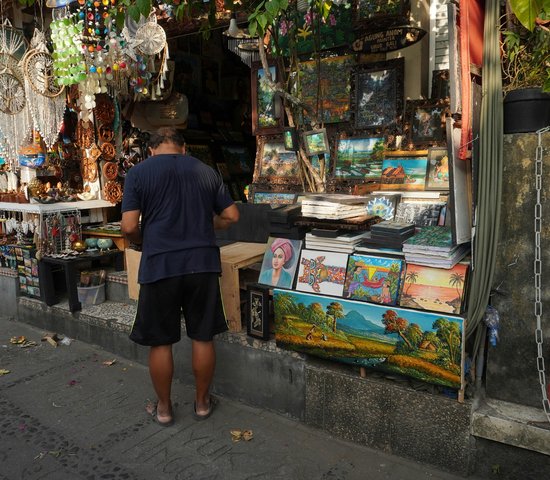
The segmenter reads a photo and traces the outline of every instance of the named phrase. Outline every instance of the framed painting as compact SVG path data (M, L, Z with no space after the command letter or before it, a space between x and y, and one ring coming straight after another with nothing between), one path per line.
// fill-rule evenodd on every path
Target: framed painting
M250 173L252 169L251 164L252 163L249 151L245 146L239 145L221 145L220 148L226 164L227 164L231 173L237 174Z
M258 338L262 340L269 340L269 329L270 319L269 302L270 298L269 287L258 284L249 284L247 287L247 334L252 337Z
M350 121L350 79L351 69L355 64L355 57L351 55L325 58L320 60L320 69L316 60L299 63L298 70L297 89L296 93L306 107L302 116L302 123L338 123Z
M400 300L400 305L417 309L457 314L461 313L464 299L466 277L468 270L468 264L457 263L452 269L439 268L410 264L406 266L403 289Z
M186 153L200 160L207 165L213 168L216 168L212 157L212 153L209 144L186 144Z
M393 220L395 215L397 203L399 202L400 198L400 194L388 194L386 195L373 195L371 199L368 202L366 207L368 215L375 215L380 217L384 220Z
M326 129L318 129L302 133L303 137L304 147L307 156L315 156L327 153L329 152L329 143L327 135Z
M256 204L268 204L273 206L286 205L290 205L296 203L297 195L296 193L284 192L274 192L258 191L254 191L252 194L251 203Z
M286 150L282 136L259 136L257 139L257 151L254 176L254 183L264 183L272 185L288 185L292 184L297 185L300 183L299 178L299 169L297 152Z
M302 240L294 240L283 238L269 237L259 276L258 283L271 286L283 288L292 288L301 248L302 244Z
M349 137L341 136L335 141L334 168L334 177L342 179L354 179L364 181L370 179L379 179L382 173L382 169L384 156L385 142L384 137Z
M302 292L274 289L273 297L276 344L280 347L353 365L376 368L385 372L403 375L429 383L460 389L464 384L464 319L460 316L443 313L435 313L335 297L318 295Z
M351 255L348 263L343 297L382 304L396 305L398 298L403 268L404 268L404 260L365 255Z
M366 64L360 64L353 67L351 78L351 96L353 123L356 129L385 129L397 132L402 119L404 83L404 58L398 58L389 61Z
M280 96L275 94L266 79L266 73L263 67L259 64L253 64L251 71L251 92L252 98L251 102L252 110L252 131L253 135L262 134L276 133L280 132L283 126L283 119ZM275 65L268 67L272 80L277 81L277 70Z
M409 149L417 149L426 148L430 146L446 146L446 119L450 114L448 99L431 99L427 100L412 100L406 102L404 126Z
M407 156L403 157L387 157L383 159L380 190L402 190L413 191L424 190L426 182L427 170L427 157L420 157Z
M431 98L434 99L445 99L450 97L450 74L449 69L444 69L442 70L433 70L432 73Z
M285 127L283 130L283 138L286 150L299 151L299 141L297 129L294 127Z
M395 222L414 223L416 227L421 227L434 226L438 225L440 220L442 209L446 206L446 202L400 202L397 207L395 217Z
M410 22L410 0L354 0L352 6L352 17L353 25L355 29L363 30L367 27L380 29L400 25L408 25Z
M450 185L449 180L449 159L448 150L445 148L430 148L428 152L428 168L425 187L426 190L449 190Z
M348 254L344 253L337 253L329 251L320 251L303 249L301 255L296 285L295 290L328 295L342 296L345 282Z

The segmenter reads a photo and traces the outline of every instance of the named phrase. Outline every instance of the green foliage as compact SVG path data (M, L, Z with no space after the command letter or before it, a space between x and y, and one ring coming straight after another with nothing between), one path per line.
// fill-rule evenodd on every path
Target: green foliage
M550 29L544 23L550 21L550 0L509 0L509 4L513 14L512 18L507 18L506 29L502 31L502 35L504 50L503 70L505 82L505 91L521 88L532 87L542 87L543 91L550 92Z

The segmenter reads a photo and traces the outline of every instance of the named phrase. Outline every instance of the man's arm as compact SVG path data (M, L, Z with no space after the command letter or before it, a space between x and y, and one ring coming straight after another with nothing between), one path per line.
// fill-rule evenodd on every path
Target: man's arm
M124 236L132 243L140 245L142 242L142 237L141 232L139 226L140 210L134 210L128 211L122 213L121 229Z
M221 212L219 215L214 215L213 221L214 223L214 229L219 230L227 229L228 228L239 220L239 211L236 205L232 204Z

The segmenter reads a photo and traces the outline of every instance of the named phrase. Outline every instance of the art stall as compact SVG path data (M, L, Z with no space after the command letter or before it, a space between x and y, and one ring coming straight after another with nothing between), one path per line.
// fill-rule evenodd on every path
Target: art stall
M458 158L457 128L453 128L452 105L458 93L447 63L432 64L429 89L423 85L414 65L426 51L417 44L427 33L412 16L409 2L388 5L369 8L372 2L359 1L349 5L336 3L321 23L311 22L309 9L288 11L273 24L278 33L265 48L267 57L251 66L253 128L257 138L257 154L250 202L257 204L269 203L272 207L270 236L257 282L247 285L247 333L264 341L275 335L277 346L357 366L363 375L368 367L435 385L452 397L463 400L466 381L465 325L466 289L470 265L471 213L470 161ZM331 30L325 36L319 29Z

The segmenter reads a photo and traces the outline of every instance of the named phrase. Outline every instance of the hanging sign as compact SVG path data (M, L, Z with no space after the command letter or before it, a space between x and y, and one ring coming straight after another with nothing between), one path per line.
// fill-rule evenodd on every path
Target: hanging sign
M427 32L425 30L414 27L402 26L379 31L366 34L356 39L352 44L352 49L357 52L370 53L383 53L398 50L413 45L422 39Z

